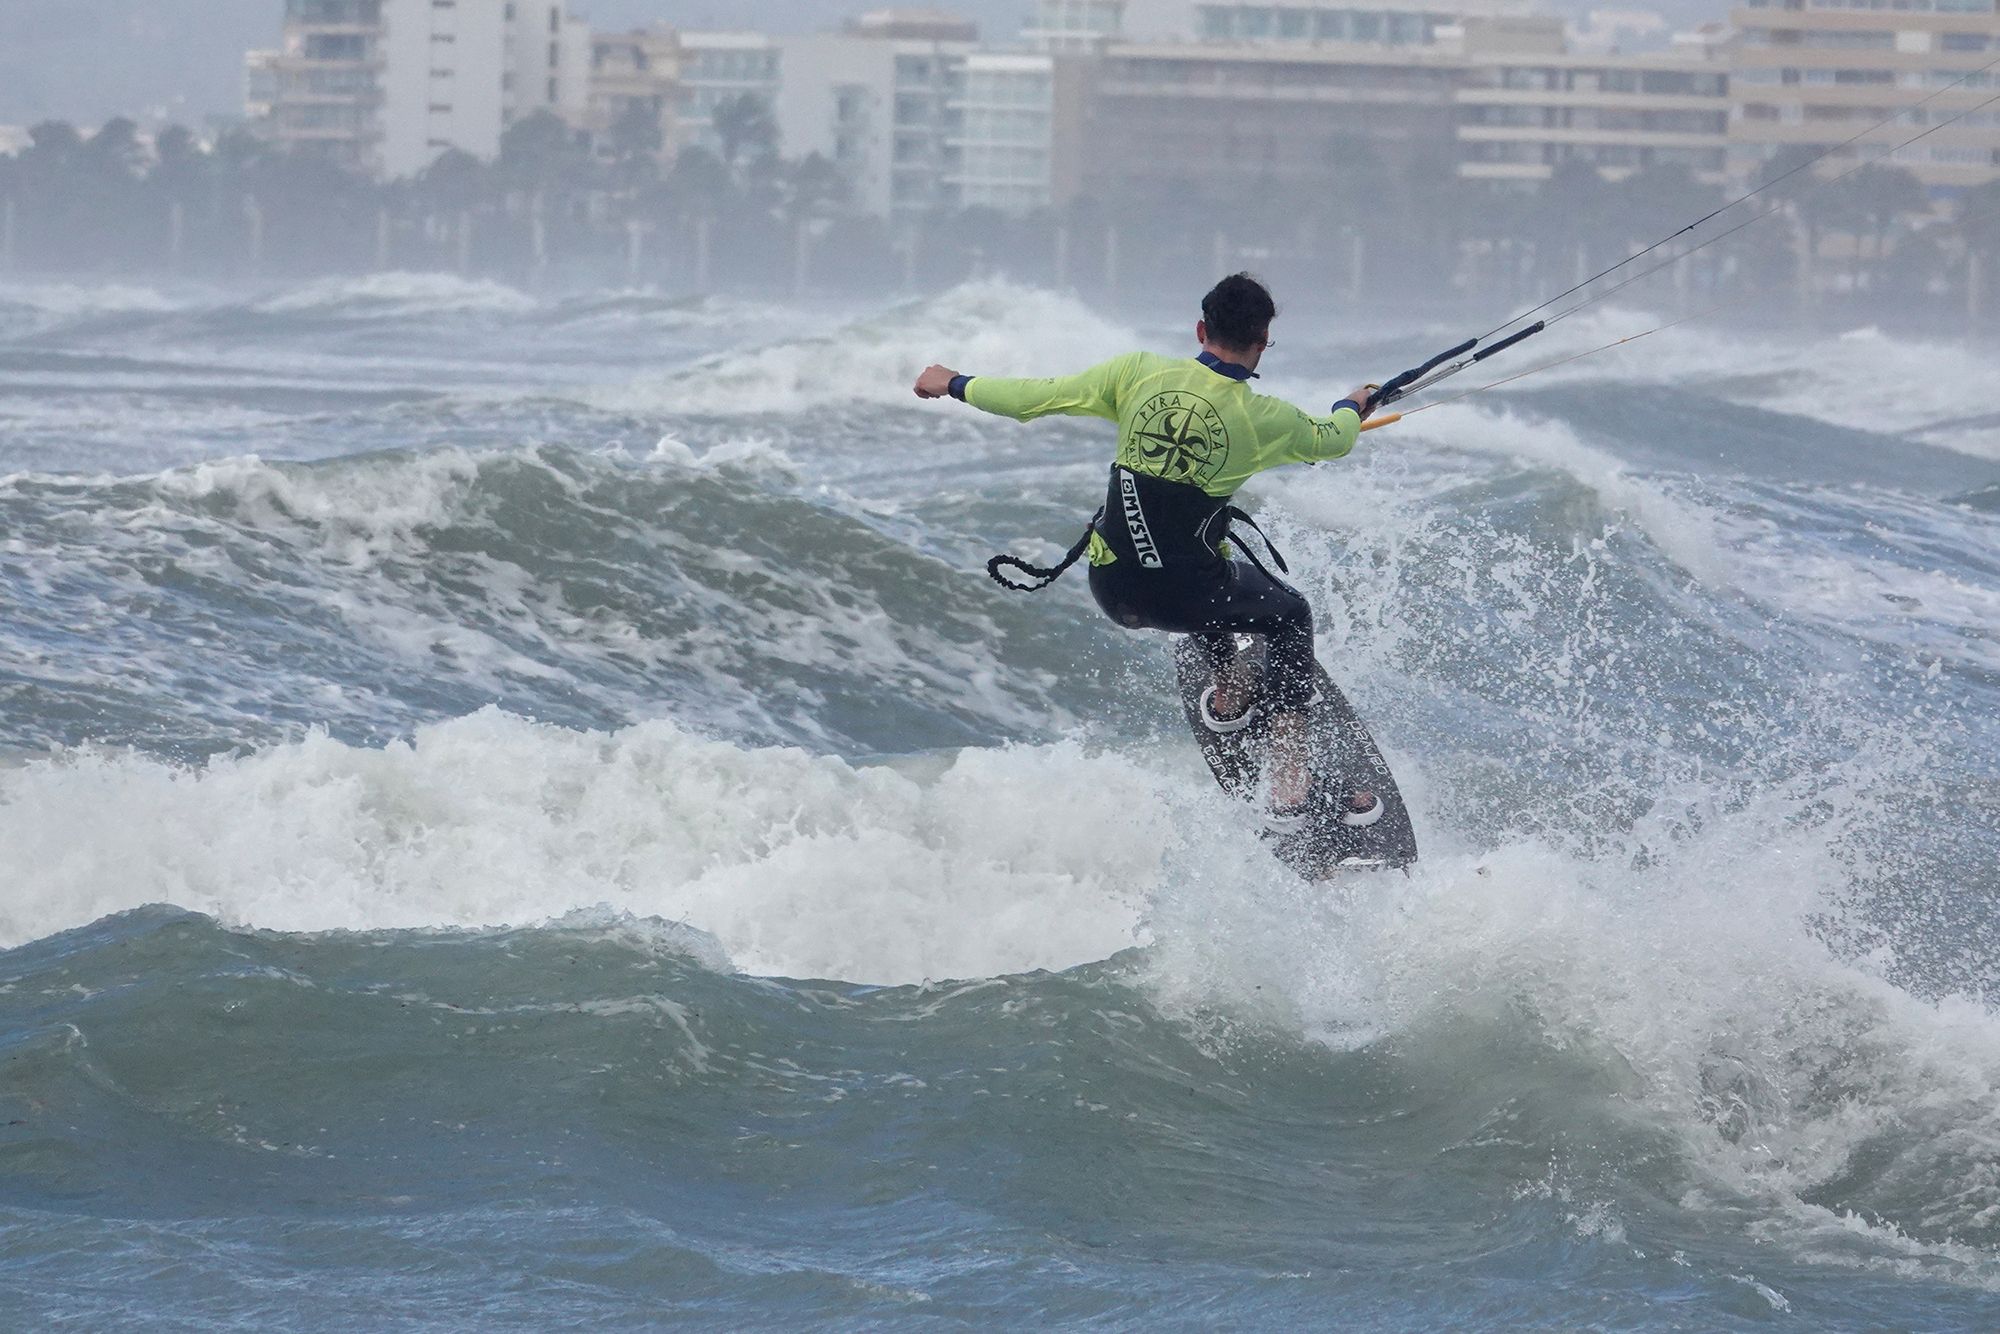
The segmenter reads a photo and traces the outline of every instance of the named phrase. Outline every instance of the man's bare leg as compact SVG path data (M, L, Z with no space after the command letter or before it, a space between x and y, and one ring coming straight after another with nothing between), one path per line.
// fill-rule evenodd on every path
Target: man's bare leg
M1302 806L1310 793L1310 777L1307 767L1306 740L1306 715L1298 710L1271 715L1269 726L1269 743L1266 766L1270 781L1270 804L1275 811L1290 811Z
M1303 805L1310 794L1311 778L1307 767L1306 726L1304 713L1291 712L1273 715L1270 723L1267 768L1270 780L1270 806L1274 811L1289 812ZM1379 802L1374 793L1366 788L1356 788L1348 794L1344 812L1345 822L1353 824L1373 824L1373 819L1365 818L1377 809Z
M1210 710L1217 719L1232 719L1240 716L1247 705L1252 683L1248 655L1239 653L1214 671L1213 690L1209 703Z

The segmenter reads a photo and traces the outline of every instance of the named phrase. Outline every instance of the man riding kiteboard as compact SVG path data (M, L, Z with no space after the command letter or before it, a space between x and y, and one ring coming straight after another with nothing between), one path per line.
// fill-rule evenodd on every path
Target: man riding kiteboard
M937 364L925 370L914 385L919 398L955 397L985 411L1023 421L1051 414L1099 416L1119 423L1119 444L1105 505L1087 535L1090 589L1101 610L1121 626L1193 635L1209 661L1213 683L1200 697L1200 720L1214 732L1227 734L1249 726L1256 708L1251 683L1238 668L1237 633L1266 639L1270 793L1267 823L1280 832L1300 827L1310 795L1305 714L1314 692L1313 618L1306 598L1267 570L1245 543L1246 561L1233 560L1226 545L1232 520L1256 527L1230 500L1247 478L1273 466L1341 458L1353 449L1375 384L1358 387L1320 418L1250 389L1277 311L1268 290L1246 273L1223 278L1204 298L1195 334L1202 351L1192 360L1132 352L1070 377L1017 380L967 375ZM1345 811L1365 819L1378 805L1374 793L1358 789L1344 797ZM1070 563L1045 572L1006 557L996 558L1051 579Z

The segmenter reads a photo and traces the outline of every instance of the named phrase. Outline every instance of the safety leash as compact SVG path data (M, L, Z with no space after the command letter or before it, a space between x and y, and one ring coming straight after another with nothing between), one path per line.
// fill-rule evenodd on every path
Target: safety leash
M1086 526L1082 535L1055 566L1046 568L1037 566L1010 554L995 555L987 563L987 572L995 582L1012 591L1035 592L1048 587L1081 558L1088 548L1097 524L1105 514L1101 506ZM1016 582L1003 573L1003 567L1015 568L1036 579L1031 583Z

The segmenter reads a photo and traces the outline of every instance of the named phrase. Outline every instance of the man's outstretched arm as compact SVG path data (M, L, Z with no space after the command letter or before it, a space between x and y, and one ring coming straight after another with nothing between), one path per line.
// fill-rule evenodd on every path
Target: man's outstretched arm
M923 398L955 397L985 411L1023 421L1047 415L1089 415L1115 420L1120 387L1128 367L1128 359L1120 357L1073 376L1044 379L1019 379L962 375L943 365L932 365L921 374L915 385L916 394Z

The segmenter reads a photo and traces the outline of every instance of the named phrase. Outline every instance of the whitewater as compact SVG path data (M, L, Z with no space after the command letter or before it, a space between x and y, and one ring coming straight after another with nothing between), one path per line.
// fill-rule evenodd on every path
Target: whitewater
M1244 493L1315 607L1319 654L1396 766L1425 854L1410 872L1307 885L1271 859L1185 737L1166 639L1116 632L1074 578L1029 599L985 579L988 554L1057 555L1098 501L1111 443L1101 422L1010 423L909 393L930 360L980 374L1059 374L1136 347L1187 351L1193 310L1118 311L997 279L861 308L617 291L545 296L437 275L389 274L253 292L81 283L0 285L0 1325L267 1329L645 1327L1983 1329L2000 1316L2000 385L1992 350L1841 327L1807 335L1689 325L1369 432L1350 460L1263 475ZM1310 407L1463 337L1450 321L1327 311L1288 294L1261 388ZM1637 306L1565 321L1527 361L1553 360L1649 327Z

